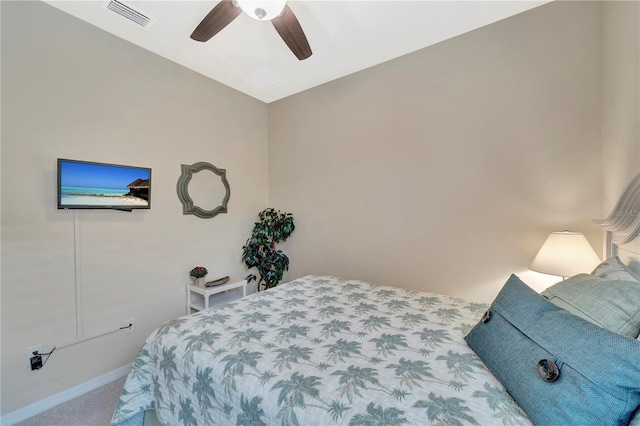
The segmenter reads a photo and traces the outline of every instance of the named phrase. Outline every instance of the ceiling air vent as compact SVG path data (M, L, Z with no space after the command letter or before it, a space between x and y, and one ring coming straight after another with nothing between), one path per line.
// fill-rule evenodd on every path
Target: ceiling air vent
M106 10L113 12L129 20L146 29L147 29L155 23L156 19L147 15L139 10L137 10L133 7L121 1L115 0L108 0L103 2L101 7Z
M267 68L263 67L255 71L242 77L243 80L265 91L267 91L273 88L281 85L286 83L286 81Z

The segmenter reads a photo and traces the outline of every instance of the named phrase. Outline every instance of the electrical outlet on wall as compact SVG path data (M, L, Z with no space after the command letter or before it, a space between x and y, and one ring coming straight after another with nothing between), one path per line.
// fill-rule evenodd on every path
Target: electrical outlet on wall
M30 371L39 370L42 366L42 362L43 344L38 344L40 345L35 345L27 348L26 350L27 360L27 364Z
M132 318L125 321L120 325L120 329L126 334L134 333L135 329L135 319Z

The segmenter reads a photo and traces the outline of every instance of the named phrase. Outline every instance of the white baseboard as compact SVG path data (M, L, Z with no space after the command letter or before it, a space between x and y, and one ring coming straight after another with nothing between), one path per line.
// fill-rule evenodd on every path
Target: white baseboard
M0 425L6 426L10 426L41 413L56 406L82 395L127 375L132 365L128 364L117 369L78 385L31 404L1 417L0 421Z

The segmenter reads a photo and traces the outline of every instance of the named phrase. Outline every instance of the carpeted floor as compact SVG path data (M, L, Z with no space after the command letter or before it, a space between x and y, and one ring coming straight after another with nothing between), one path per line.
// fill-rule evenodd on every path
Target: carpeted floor
M111 418L125 381L126 377L120 379L110 383L67 402L54 407L47 411L16 424L16 426L109 426Z

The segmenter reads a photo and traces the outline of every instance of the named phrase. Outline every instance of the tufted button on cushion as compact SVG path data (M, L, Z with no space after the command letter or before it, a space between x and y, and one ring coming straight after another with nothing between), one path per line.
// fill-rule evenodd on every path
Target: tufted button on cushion
M557 380L560 375L560 371L556 363L548 359L543 359L538 362L537 367L537 371L539 376L544 380L548 382L553 382Z

